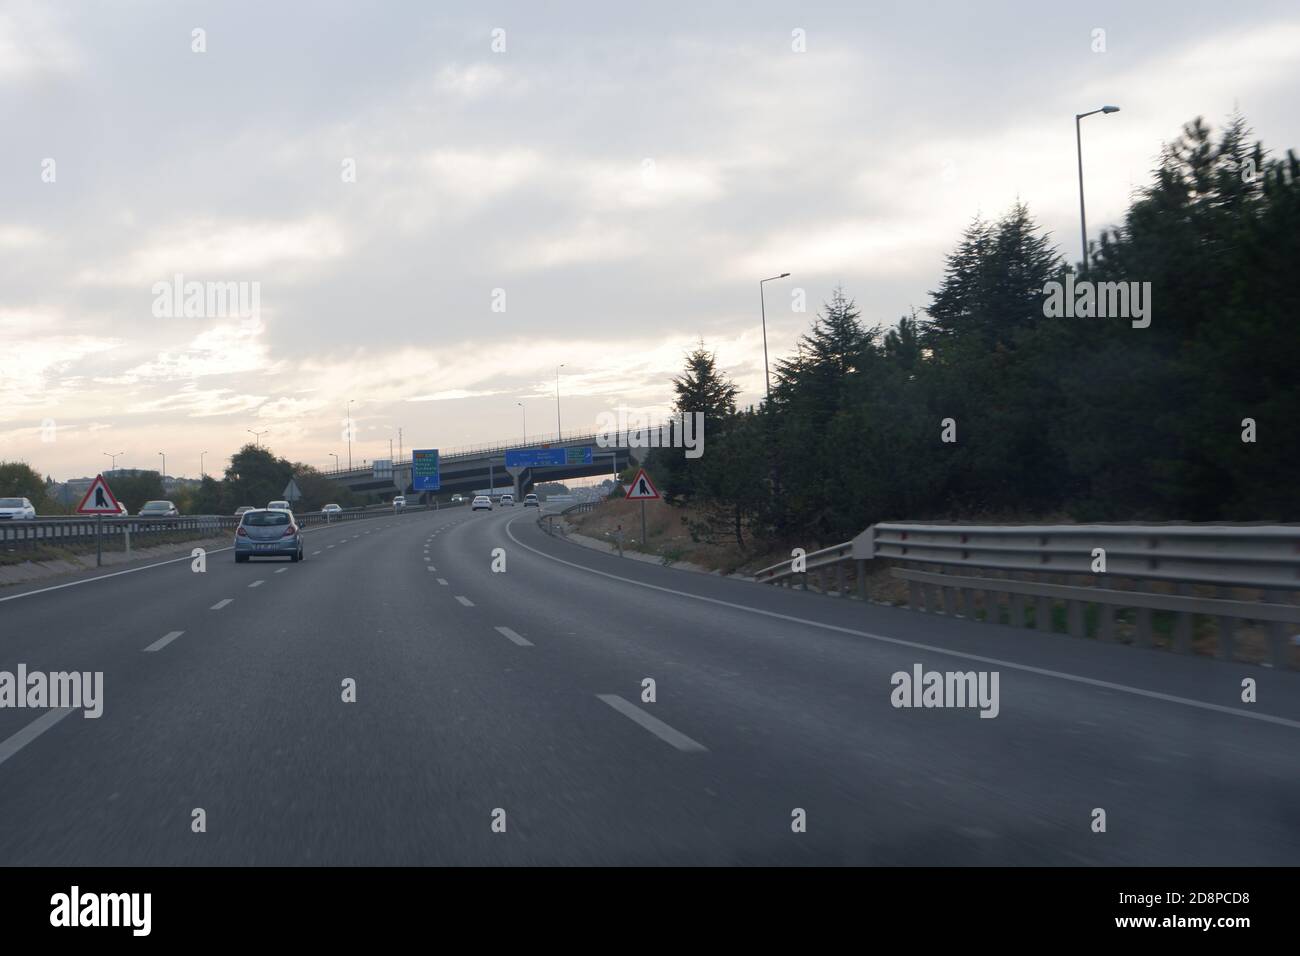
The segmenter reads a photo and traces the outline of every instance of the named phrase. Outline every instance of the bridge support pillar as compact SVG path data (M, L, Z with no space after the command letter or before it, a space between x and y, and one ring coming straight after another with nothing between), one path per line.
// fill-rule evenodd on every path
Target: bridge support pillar
M521 476L526 469L524 468L513 468L507 467L506 471L510 474L513 484L512 490L517 503L522 502L522 497Z

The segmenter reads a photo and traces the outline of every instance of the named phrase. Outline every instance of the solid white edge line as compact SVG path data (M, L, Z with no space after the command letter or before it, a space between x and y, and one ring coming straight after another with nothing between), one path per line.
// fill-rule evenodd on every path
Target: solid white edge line
M682 752L708 752L706 747L618 695L612 694L596 694L598 698L645 729Z
M510 528L513 520L505 528L508 537L521 547L542 557L586 572L637 586L767 617L900 646L961 659L996 665L1000 667L1191 707L1274 724L1300 730L1300 721L1245 710L1064 672L969 653L802 618L626 578L558 558L525 544L514 536Z

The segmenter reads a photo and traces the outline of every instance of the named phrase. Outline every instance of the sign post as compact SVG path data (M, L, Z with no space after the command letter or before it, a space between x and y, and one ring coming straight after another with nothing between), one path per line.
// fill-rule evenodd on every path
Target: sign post
M643 468L638 471L626 494L627 499L641 500L642 546L646 547L647 541L645 507L645 500L659 500L661 496Z
M121 509L117 500L113 495L103 475L99 474L90 485L77 509L77 514L96 515L96 523L97 567L102 566L102 515L119 515Z

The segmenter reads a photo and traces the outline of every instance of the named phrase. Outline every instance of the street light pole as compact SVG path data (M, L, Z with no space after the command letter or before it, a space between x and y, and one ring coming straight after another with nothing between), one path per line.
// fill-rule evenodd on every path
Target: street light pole
M1099 113L1108 114L1120 111L1118 106L1109 106L1076 115L1076 140L1078 164L1081 230L1082 270L1087 272L1088 266L1088 252L1082 159L1081 142L1081 119Z
M565 367L565 363L561 363L556 370L556 390L557 412L557 439L562 441L562 431L560 413L560 392L559 385L560 381L559 374L559 369Z
M200 457L200 480L204 477L205 473L204 468L204 458L206 454L206 451L202 451Z
M335 472L340 471L339 462L339 457L337 453L328 453L335 458L336 463Z
M260 447L260 437L265 434L269 433L269 430L255 431L250 429L246 429L247 432L254 435L255 439L255 447Z
M162 471L161 478L164 483L164 491L166 490L165 487L166 470L165 459L165 453L159 451L159 454L162 458Z
M348 448L349 470L352 470L352 455L351 451L352 435L352 423L350 411L350 407L354 400L349 400L347 404L347 430Z
M523 440L524 444L527 444L526 410L523 402L516 402L517 406L521 408L521 410L523 421Z
M124 455L123 451L118 453L102 453L105 457L110 457L110 470L116 472L115 460L117 456Z
M766 394L770 402L770 374L768 370L768 352L766 335L765 312L765 299L763 286L766 282L787 277L791 274L787 272L779 275L760 280L760 299L763 335L764 359Z

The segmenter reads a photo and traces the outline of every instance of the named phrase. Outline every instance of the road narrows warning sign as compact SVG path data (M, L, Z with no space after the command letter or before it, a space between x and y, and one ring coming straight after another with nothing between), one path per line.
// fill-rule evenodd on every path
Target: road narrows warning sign
M103 515L118 515L120 511L119 503L111 491L104 477L100 474L96 476L76 510L80 514Z
M633 500L655 500L661 497L658 491L644 469L640 469L630 485L626 494L627 498Z

